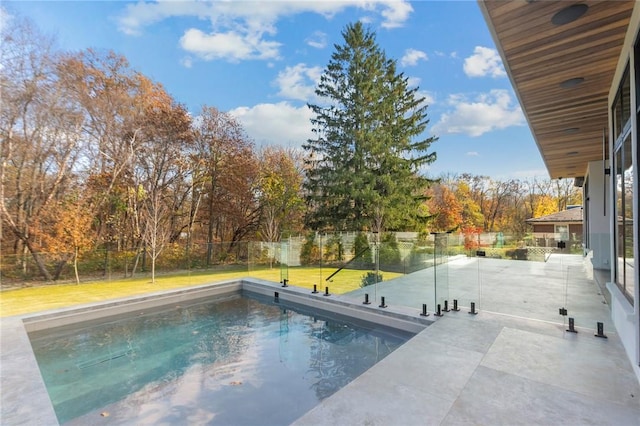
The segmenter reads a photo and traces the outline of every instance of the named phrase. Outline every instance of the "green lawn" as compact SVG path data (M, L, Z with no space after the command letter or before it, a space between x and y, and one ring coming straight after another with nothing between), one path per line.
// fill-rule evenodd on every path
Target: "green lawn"
M52 284L13 290L5 290L0 293L0 317L32 313L52 309L137 295L165 290L181 288L250 276L276 282L280 282L280 269L275 268L247 271L247 270L212 272L194 272L187 274L165 275L156 278L156 282L152 284L149 277L135 278L118 280L89 282L80 284ZM331 293L341 294L358 288L366 271L358 270L343 270L329 282L325 280L335 269L326 269L301 267L289 269L288 273L290 285L312 289L315 283L318 287L318 291L324 291L324 286L329 286ZM388 280L401 275L396 273L383 272L383 279Z

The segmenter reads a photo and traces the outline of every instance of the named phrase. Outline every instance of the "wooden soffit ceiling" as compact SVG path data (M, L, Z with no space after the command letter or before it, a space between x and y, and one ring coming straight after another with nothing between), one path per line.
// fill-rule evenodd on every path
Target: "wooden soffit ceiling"
M551 178L583 176L589 161L602 159L603 132L608 126L608 95L635 1L631 0L609 1L595 1L479 0L479 4L493 36ZM572 22L561 24L552 22L573 11L581 15ZM573 7L572 11L562 11L568 7Z

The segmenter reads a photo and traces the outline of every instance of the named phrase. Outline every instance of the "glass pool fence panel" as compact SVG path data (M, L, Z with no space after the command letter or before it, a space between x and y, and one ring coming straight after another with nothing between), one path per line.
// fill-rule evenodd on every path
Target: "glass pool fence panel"
M4 284L19 286L23 282L45 280L45 276L41 269L45 270L50 280L64 282L75 280L74 260L72 253L59 253L41 252L37 255L40 266L31 253L26 253L18 255L11 255L3 254L0 258L0 273ZM142 261L147 260L147 256L137 255L133 252L127 251L116 252L105 250L96 250L91 252L81 253L78 259L78 273L80 281L97 280L112 280L130 277L134 272L139 274L142 268Z
M340 280L346 296L360 303L368 302L375 305L400 306L410 307L420 313L423 304L427 304L429 312L435 310L435 297L447 298L447 272L446 265L448 258L446 247L447 241L440 238L436 247L436 237L432 235L419 237L417 233L393 233L380 236L373 234L368 235L369 250L363 255L346 261L331 279L334 283ZM441 288L437 297L435 284L438 277Z
M602 323L604 332L613 330L613 324L611 320L610 295L606 288L606 283L612 281L612 268L610 256L611 240L611 233L593 233L589 235L582 249L582 255L576 253L576 248L567 246L563 249L557 250L547 263L555 263L560 270L561 280L560 300L555 311L557 316L559 308L565 309L564 314L561 318L567 326L569 319L573 319L574 326L592 329L595 335L597 331L597 324ZM617 274L623 273L620 267Z
M285 278L287 281L287 285L290 285L307 288L313 288L314 283L319 286L321 265L319 255L322 242L318 234L313 233L308 235L287 236L282 238L280 244L281 249L280 266L280 274L279 278L272 280L284 283Z
M329 242L325 254L325 264L328 269L325 279L332 292L341 294L358 303L368 302L377 306L382 305L382 297L385 297L385 303L401 304L403 297L402 278L408 274L412 267L411 263L414 245L415 233L385 233L381 235L374 233L353 232L336 234L329 238Z
M382 279L382 274L376 274L376 254L379 248L376 244L376 239L373 234L361 232L342 232L338 233L323 234L321 289L325 292L328 287L329 294L338 294L356 298L360 295L359 289L366 287L374 291L376 283Z
M451 287L464 285L460 275L469 277L476 276L476 290L472 290L470 294L476 299L476 309L524 318L564 323L567 319L562 310L570 303L569 281L580 279L580 273L583 273L583 257L581 252L576 253L575 244L554 244L534 238L532 235L518 236L501 233L484 233L465 237L464 247L468 258L473 260L455 272L456 276Z
M207 275L212 274L211 280L215 280L215 276L224 273L239 273L246 274L250 267L257 268L264 262L260 260L259 250L262 246L257 246L250 242L242 241L225 242L190 244L183 242L164 246L155 259L155 269L156 277L164 275L187 276L199 276L191 281L195 283L209 282ZM133 276L151 276L153 252L149 249L137 251L110 252L109 275L108 279L115 280ZM221 279L227 279L221 275Z
M286 283L288 284L289 278L289 262L290 264L289 256L290 252L289 241L280 241L280 251L279 255L280 267L280 278L279 282L283 284Z
M470 236L463 233L449 233L446 238L446 249L447 257L446 272L448 295L447 305L448 309L456 309L467 311L471 311L472 307L477 312L480 304L480 276L478 252L478 236L474 235ZM439 302L444 309L444 304L441 299ZM439 269L445 269L441 265Z
M282 279L281 272L283 267L282 260L284 256L282 252L283 248L281 242L250 242L248 245L248 253L249 259L247 263L247 270L249 276L277 282Z
M399 241L394 237L386 235L379 240L377 234L372 234L369 249L364 254L344 265L343 269L335 275L336 279L342 273L343 286L345 290L345 294L363 303L367 301L377 306L402 305L407 303L408 292L413 288L407 284L405 279L410 268L411 256L413 244L407 241Z
M433 245L433 261L434 289L434 294L433 298L434 302L433 309L437 312L439 308L441 311L445 309L449 302L449 275L448 270L449 266L448 262L449 258L448 247L448 233L440 233L436 234L432 234L434 238Z

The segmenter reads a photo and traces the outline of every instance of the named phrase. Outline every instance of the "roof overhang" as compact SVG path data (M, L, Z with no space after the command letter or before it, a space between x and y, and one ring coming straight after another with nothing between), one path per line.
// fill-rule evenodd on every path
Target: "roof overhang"
M608 124L608 97L632 12L635 4L635 0L593 1L479 0L479 4L493 37L551 179L583 176L588 162L603 159L603 142ZM572 22L557 24L564 17L572 18L572 10L561 12L570 6L578 17Z

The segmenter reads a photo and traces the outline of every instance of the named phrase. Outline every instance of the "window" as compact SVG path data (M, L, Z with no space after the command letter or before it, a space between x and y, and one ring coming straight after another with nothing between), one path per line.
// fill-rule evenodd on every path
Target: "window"
M615 235L616 243L615 247L616 255L616 282L627 298L633 303L635 267L634 256L633 207L633 193L634 171L632 151L632 140L630 131L621 143L617 144L614 157L615 183L615 192L616 228Z
M569 240L569 229L568 225L555 225L555 229L556 239L557 241L561 241L568 242Z
M631 97L630 99L631 92L629 68L628 65L623 78L623 84L621 89L621 93L623 97L622 102L621 109L621 113L622 117L621 122L623 128L627 125L631 117Z
M623 75L621 84L616 95L612 109L614 135L614 139L618 139L623 132L627 129L630 124L631 112L631 100L630 96L631 94L630 79L629 66L628 64Z

